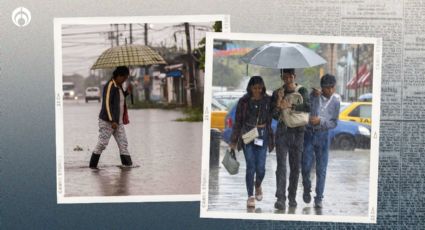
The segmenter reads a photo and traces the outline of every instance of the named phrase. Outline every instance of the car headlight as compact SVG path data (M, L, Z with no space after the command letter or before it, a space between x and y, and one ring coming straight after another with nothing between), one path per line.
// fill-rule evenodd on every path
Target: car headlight
M366 136L370 136L370 130L367 128L363 126L359 126L358 129L359 133L362 135Z
M74 96L74 91L70 91L70 96Z

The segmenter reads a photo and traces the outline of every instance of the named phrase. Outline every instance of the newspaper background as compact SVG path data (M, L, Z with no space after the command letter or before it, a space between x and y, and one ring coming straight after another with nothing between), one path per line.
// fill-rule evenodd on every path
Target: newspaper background
M424 153L425 103L425 37L423 30L425 23L425 1L399 0L382 1L348 0L292 1L286 0L280 14L285 15L285 20L279 19L277 14L271 17L271 21L281 21L280 33L318 35L379 37L383 40L381 99L380 150L378 186L378 205L377 226L366 226L372 229L376 228L393 229L423 228L425 224L425 202L424 187L425 159ZM281 226L297 228L298 224L286 223L282 225L272 222L256 227L274 227ZM307 224L302 227L322 227L339 229L341 225L317 224ZM366 225L351 224L345 226L356 229L365 229ZM239 25L234 25L232 31L239 29Z
M20 1L4 0L0 12L0 78L8 87L0 87L0 124L2 136L0 140L1 157L0 226L4 229L29 226L33 229L44 229L48 226L66 229L84 226L84 228L111 228L116 226L160 228L211 229L234 229L238 228L275 229L285 228L294 229L419 229L425 227L425 157L424 152L425 132L424 103L425 93L424 80L425 36L422 31L425 24L425 1L421 0L268 0L264 1L252 0L239 1L205 0L201 4L195 0L166 1L162 0L126 0L119 4L113 1L71 1L59 0L40 3L36 1ZM383 37L383 63L381 103L381 140L378 194L378 212L377 225L332 223L199 219L199 202L168 204L144 204L56 205L54 121L54 94L53 17L177 15L175 14L230 14L233 32L359 36ZM11 14L20 4L32 12L32 21L27 27L19 28L11 21Z

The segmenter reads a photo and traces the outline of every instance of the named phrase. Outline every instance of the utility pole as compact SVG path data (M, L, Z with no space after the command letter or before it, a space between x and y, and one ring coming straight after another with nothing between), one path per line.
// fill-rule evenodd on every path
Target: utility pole
M132 28L132 24L129 24L129 31L130 35L129 33L130 44L134 43L133 42Z
M116 46L119 46L119 25L117 24L115 24L116 28Z
M144 43L147 47L148 43L148 25L146 22L144 25Z
M113 47L113 38L114 40L113 31L113 24L110 24L110 31L108 33L108 38L111 42L111 47Z
M149 67L145 65L144 85L145 96L145 100L149 102L150 100L150 91L152 83L152 79L150 78L149 71ZM144 23L144 43L146 47L148 44L148 24L146 23Z
M189 23L185 22L184 24L185 28L186 41L187 49L187 60L189 72L189 78L188 91L187 89L188 95L187 94L188 101L188 107L192 107L193 102L195 102L195 86L194 67L191 47L190 36Z
M360 52L359 45L357 45L356 48L356 74L355 76L357 77L359 69L359 65L360 57L359 58ZM358 96L358 80L359 79L355 78L356 82L355 83L355 100L357 100ZM359 75L358 77L360 77Z
M197 47L196 46L195 41L196 41L195 37L196 35L195 34L196 32L195 25L192 26L193 32L193 48Z

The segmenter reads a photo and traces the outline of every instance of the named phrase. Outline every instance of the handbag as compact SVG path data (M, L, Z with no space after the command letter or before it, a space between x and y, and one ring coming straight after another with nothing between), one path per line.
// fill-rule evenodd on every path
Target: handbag
M234 175L238 173L240 164L237 160L236 158L234 149L227 149L224 157L222 161L222 163L226 169L229 173L229 174Z
M259 135L257 127L259 119L259 117L261 106L260 107L257 114L257 119L255 127L247 132L248 133L243 134L242 137L244 144L248 144L252 142L253 140L259 136Z
M242 137L244 144L248 144L252 142L253 140L259 136L258 130L257 127L255 127L243 135L242 136Z
M290 108L283 110L281 115L280 120L284 122L287 127L293 128L307 125L309 120L309 113L305 112L291 110ZM303 103L303 99L302 95L298 92L298 90L301 86L299 85L296 90L296 91L290 94L288 94L285 98L290 104L295 105L301 104Z

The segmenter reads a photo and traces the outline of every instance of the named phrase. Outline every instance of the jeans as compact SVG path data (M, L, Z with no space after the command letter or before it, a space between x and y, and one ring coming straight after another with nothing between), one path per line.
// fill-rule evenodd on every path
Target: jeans
M323 198L328 160L329 150L328 135L328 131L318 131L306 130L304 138L304 150L302 158L302 172L304 191L309 192L311 191L311 187L310 174L314 158L316 158L316 195L315 200L320 202Z
M279 123L276 133L276 155L277 159L276 182L276 187L277 187L275 196L280 200L286 200L286 195L287 173L286 164L288 153L289 155L289 162L290 170L288 192L288 200L295 200L300 170L301 154L302 156L304 137L304 127L288 128L281 123Z
M267 133L266 128L258 128L259 136L258 138L263 140L263 145L261 146L254 144L254 141L248 144L243 144L243 150L246 162L246 185L248 196L253 196L254 182L254 175L255 177L255 186L258 187L260 186L264 178L265 174L265 168L267 149L267 141L268 143L267 137L268 137Z

